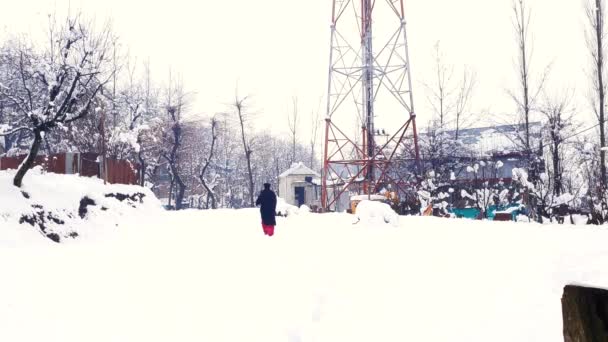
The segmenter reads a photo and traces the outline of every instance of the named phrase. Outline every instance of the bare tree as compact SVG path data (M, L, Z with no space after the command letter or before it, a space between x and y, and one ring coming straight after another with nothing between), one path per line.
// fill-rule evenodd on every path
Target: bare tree
M291 134L291 143L292 147L291 162L292 163L296 162L296 156L297 134L297 130L299 122L298 111L298 98L294 96L292 99L292 105L293 107L291 112L287 115L289 129Z
M140 128L145 110L144 104L146 100L142 82L135 80L136 64L127 58L125 70L126 74L124 85L112 85L112 91L107 100L111 105L111 121L104 134L108 136L108 153L110 158L117 159L135 159L137 154L133 142L137 142ZM114 53L114 64L118 65L116 59L116 53ZM132 141L126 137L133 137Z
M172 89L171 79L167 95L167 102L166 109L168 116L168 120L167 124L169 129L165 134L166 148L164 148L161 154L166 161L170 169L172 185L176 185L175 205L176 211L181 209L184 196L186 189L186 185L181 175L181 171L179 166L180 162L180 154L183 141L183 114L186 104L186 96L179 81L175 89ZM172 98L175 94L176 99ZM169 198L172 198L170 193Z
M222 195L217 200L219 201L219 205L223 207L230 207L231 205L230 200L228 196L232 194L228 189L230 182L231 173L229 171L229 164L233 158L231 158L234 152L232 136L229 132L229 125L228 120L230 113L225 112L219 114L221 118L218 120L219 126L219 135L218 158L221 165L219 169L219 174L221 182L220 185Z
M181 144L182 136L182 129L180 121L181 113L177 107L169 106L167 108L167 112L170 117L171 127L171 135L170 139L171 149L163 153L163 157L167 162L170 168L171 174L172 185L177 183L178 188L175 201L175 209L180 210L185 190L185 184L181 178L178 168L178 152Z
M604 78L605 77L604 52L605 47L604 42L604 37L605 33L604 26L604 0L588 0L584 3L589 26L587 32L587 42L593 63L592 72L592 78L594 95L592 100L599 126L600 150L600 186L602 191L606 190L607 174L606 170L605 149L606 144L605 129L605 100L606 86Z
M214 193L213 185L207 184L211 182L206 181L206 173L209 167L213 160L217 137L216 130L217 120L214 116L211 120L211 142L209 151L209 155L205 159L200 171L199 175L199 179L201 183L205 189L207 193L207 203L211 200L211 205L212 209L216 209L216 201Z
M426 85L431 94L428 99L430 104L433 109L435 116L435 120L438 120L438 125L440 129L443 129L445 124L452 109L452 104L449 98L452 96L452 90L450 85L453 74L453 67L445 63L445 59L440 47L440 43L438 41L434 47L434 57L435 61L434 65L435 69L435 83L431 85Z
M24 176L33 165L46 133L57 127L63 127L86 116L92 110L92 106L98 94L115 73L107 54L113 41L110 26L106 24L99 33L94 32L92 26L84 23L80 17L67 19L56 33L55 23L52 23L49 32L50 45L45 53L38 54L29 49L22 47L16 60L14 85L0 87L0 91L17 109L20 114L27 119L22 125L13 129L30 131L33 136L28 155L20 166L13 180L14 186L21 187Z
M150 133L152 131L149 129L147 130L140 130L137 135L137 144L139 145L139 149L137 152L137 158L139 162L140 168L140 185L143 186L145 185L146 176L146 172L148 168L148 165L146 156L146 152L148 152L148 148L144 142L151 140L146 138L146 133ZM144 65L145 71L144 92L143 113L146 117L150 118L153 111L152 107L151 90L150 63L148 59Z
M476 74L466 67L463 71L463 77L460 82L456 96L454 112L455 112L455 140L458 140L460 131L467 122L470 115L470 104L472 96L476 83Z
M310 162L309 164L310 168L314 170L315 166L315 149L317 142L318 133L318 129L320 124L319 115L320 112L317 110L316 114L311 114L311 128L310 151Z
M251 163L251 156L253 152L251 148L251 144L246 137L246 122L248 118L247 107L245 103L248 98L247 96L240 98L236 93L234 102L232 104L235 110L239 120L241 131L241 135L245 157L246 159L249 182L249 191L250 207L255 207L254 196L254 188L253 175Z
M568 132L572 131L573 125L573 110L570 104L572 96L568 95L550 97L546 96L544 105L540 108L540 112L545 116L546 122L544 126L545 134L548 140L552 160L553 192L555 196L561 195L564 190L564 184L562 179L564 171L562 157L564 153L564 145Z
M472 115L470 110L476 79L474 71L466 67L462 67L462 78L454 76L454 66L448 63L440 48L438 41L434 48L434 71L435 75L434 82L430 85L426 85L429 94L428 101L434 113L434 118L429 122L428 131L425 137L421 137L422 153L432 160L433 167L436 171L446 161L444 157L456 154L464 154L465 149L458 140L462 129L466 126Z
M532 89L531 72L532 47L529 41L530 35L529 30L531 19L530 9L526 5L526 0L512 0L513 18L513 22L518 50L517 65L519 89L515 91L510 91L510 96L516 104L520 117L520 122L523 127L523 137L521 138L524 150L529 153L532 151L533 142L531 142L530 123L532 112L535 103L538 96L542 90L551 66L547 66L540 78L535 90Z
M528 28L530 21L530 12L526 8L524 0L513 0L513 7L515 22L516 37L518 45L519 57L519 79L521 87L521 97L517 98L518 105L521 109L525 126L524 138L526 151L531 151L530 142L529 123L530 109L529 86L529 58L530 60L528 49Z

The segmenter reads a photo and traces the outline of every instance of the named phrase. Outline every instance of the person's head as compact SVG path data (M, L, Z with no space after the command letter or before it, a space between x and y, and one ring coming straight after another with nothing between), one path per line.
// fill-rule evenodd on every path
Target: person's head
M271 185L269 184L271 183L264 183L263 185L265 190L269 190Z

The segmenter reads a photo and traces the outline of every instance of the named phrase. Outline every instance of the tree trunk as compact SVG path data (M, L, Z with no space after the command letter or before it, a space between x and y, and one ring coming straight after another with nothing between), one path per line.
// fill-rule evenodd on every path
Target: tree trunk
M521 8L521 33L520 31L521 47L522 79L524 103L525 131L525 137L526 151L531 152L529 125L530 104L529 101L529 84L528 62L526 52L526 38L527 30L524 5L523 6L523 2L520 4Z
M138 134L137 141L138 145L139 144L140 148L137 154L138 159L140 164L140 178L139 182L141 187L145 186L145 182L146 164L143 154L142 141L140 134Z
M166 159L171 169L172 175L172 181L176 183L176 187L175 210L180 210L181 209L183 197L185 192L186 186L181 179L177 165L178 161L178 150L181 144L181 127L179 122L175 122L172 129L174 136L173 146L169 157L165 156L165 160Z
M145 186L145 180L146 164L141 152L138 154L138 158L140 163L140 186Z
M529 77L529 61L527 55L527 41L526 39L528 27L529 13L526 9L524 0L518 0L519 6L514 2L514 7L517 25L516 30L519 47L520 57L519 74L522 90L522 97L521 101L524 129L524 137L523 142L527 153L531 153L530 133L529 128L530 118Z
M186 186L178 175L175 177L177 185L176 193L175 206L176 210L181 210L182 208L182 204L186 188Z
M211 129L212 139L209 156L206 161L200 173L199 178L202 184L207 192L207 210L209 207L209 200L211 197L212 205L212 209L216 209L215 198L212 190L206 183L205 179L204 179L206 171L209 166L210 165L214 155L215 144L217 137L215 133L215 129L217 124L217 122L214 117L211 122Z
M249 179L249 185L250 205L251 207L255 207L254 196L254 185L252 172L251 163L251 155L252 151L248 150L246 155L248 171Z
M216 209L215 197L212 191L206 183L206 182L202 173L199 177L201 183L205 189L207 193L207 209L209 205L209 201L211 198L212 208L212 209Z
M252 152L249 147L247 143L245 135L244 120L241 105L237 100L237 108L240 122L242 137L243 147L244 147L247 163L249 182L249 187L250 207L255 207L254 198L254 190L253 177L251 165L251 156Z
M292 138L292 163L295 163L296 161L296 138L295 133Z
M560 196L563 188L561 179L560 164L560 160L559 151L560 145L558 141L554 139L553 157L554 180L554 193L556 196ZM558 140L558 136L553 138Z
M605 139L605 115L604 106L605 98L603 74L603 23L604 17L602 2L601 0L596 0L595 3L596 18L595 27L597 55L596 65L599 108L598 118L600 133L600 147L605 147L606 140ZM602 194L606 190L606 175L605 154L605 150L600 150L600 169L601 177L600 182Z
M216 200L214 194L210 192L207 197L207 202L210 200L211 200L211 207L212 209L216 209L217 207ZM207 203L207 207L210 205Z
M171 202L173 191L174 185L175 183L174 176L172 176L171 179L169 191L168 198L168 204L169 208L171 206Z
M313 171L314 169L314 161L315 145L313 141L311 144L311 150L310 163L310 167Z
M34 140L31 145L30 150L24 162L20 166L14 178L13 183L16 187L21 187L23 179L27 171L31 169L33 165L38 152L43 140L42 135L42 131L38 129L34 129Z

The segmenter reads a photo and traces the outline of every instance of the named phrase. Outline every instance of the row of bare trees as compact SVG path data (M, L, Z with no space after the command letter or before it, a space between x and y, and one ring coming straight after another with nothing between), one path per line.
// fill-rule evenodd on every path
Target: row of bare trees
M532 12L526 0L513 0L513 20L518 51L517 66L518 88L510 93L519 113L519 122L523 128L519 139L522 146L529 154L538 154L543 156L547 163L547 175L544 186L550 188L551 197L559 197L564 194L573 195L572 206L582 203L581 198L585 197L590 207L597 207L606 198L605 123L605 72L604 59L605 43L604 14L605 0L584 0L584 9L587 19L587 28L584 33L586 38L590 57L590 66L585 68L590 76L589 102L597 120L595 125L583 124L581 116L585 111L575 106L573 89L563 89L550 93L548 89L550 65L546 66L540 73L533 73L534 63L532 53L533 48L531 40ZM542 122L540 136L534 141L530 123L534 120ZM590 168L584 165L595 165ZM593 137L594 131L598 134Z
M98 26L78 15L59 22L52 16L44 45L34 44L22 38L15 38L0 44L0 139L7 155L28 155L14 176L14 184L20 187L27 172L32 166L37 155L65 152L93 153L106 158L130 160L139 166L140 185L151 187L160 197L168 198L168 204L178 209L186 202L204 208L253 206L256 188L269 181L277 188L278 175L290 167L293 161L310 161L311 165L315 163L313 140L310 147L298 143L296 119L292 138L284 138L254 131L256 117L251 98L237 95L224 112L208 117L194 116L192 106L194 95L186 90L181 79L170 74L167 84L157 84L152 80L149 60L142 63L124 53L109 24Z
M527 167L531 175L539 171L530 169L539 163L546 163L546 167L528 185L533 184L542 191L529 190L531 195L542 192L542 198L536 200L551 206L567 196L572 198L568 204L572 207L585 206L593 211L607 201L606 149L605 116L606 94L605 41L605 0L584 0L584 9L587 19L587 27L585 33L591 63L586 68L590 77L589 102L596 118L595 124L583 123L582 115L585 111L575 100L575 91L556 84L551 84L550 76L551 64L544 66L534 60L532 34L534 23L528 0L512 0L512 11L511 15L516 46L515 63L516 86L507 92L514 104L515 112L500 123L517 127L517 133L506 136L511 142L530 162ZM429 105L434 115L425 132L421 136L421 153L436 180L441 175L443 183L449 183L449 175L453 172L462 172L466 165L455 160L447 161L451 155L469 158L487 158L461 141L461 130L470 127L471 123L482 118L471 110L475 97L476 73L466 67L460 69L450 64L438 42L433 52L434 62L434 79L426 84Z
M278 189L278 176L290 167L293 150L290 139L277 137L265 132L257 132L251 127L255 120L255 112L250 105L249 98L236 96L234 102L226 112L218 114L208 119L185 119L179 124L182 130L181 139L176 155L174 168L167 169L169 174L163 175L165 168L161 165L161 172L152 177L152 183L162 184L162 178L168 176L170 187L167 194L166 184L163 190L160 185L157 192L163 197L172 198L174 207L180 206L180 201L185 201L191 206L202 208L212 208L225 207L236 208L252 206L252 200L265 182L271 183L274 189ZM310 151L304 144L296 144L296 159L303 160L310 158ZM178 174L184 184L179 184L174 174ZM180 195L182 186L186 188L185 195Z

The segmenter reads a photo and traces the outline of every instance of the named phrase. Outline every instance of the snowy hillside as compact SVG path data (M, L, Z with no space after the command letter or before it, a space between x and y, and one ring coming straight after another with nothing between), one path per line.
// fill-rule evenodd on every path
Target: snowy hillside
M301 213L279 218L275 237L263 236L257 209L234 210L164 212L148 210L145 216L124 216L121 227L102 239L90 234L65 244L50 243L35 247L0 248L2 279L0 286L0 340L7 341L253 341L320 342L350 341L563 341L560 299L564 285L574 283L608 288L608 250L605 246L608 232L602 228L504 223L418 217L399 217L398 226L376 220L356 220L354 215ZM20 236L22 245L33 239L45 239L38 235Z

